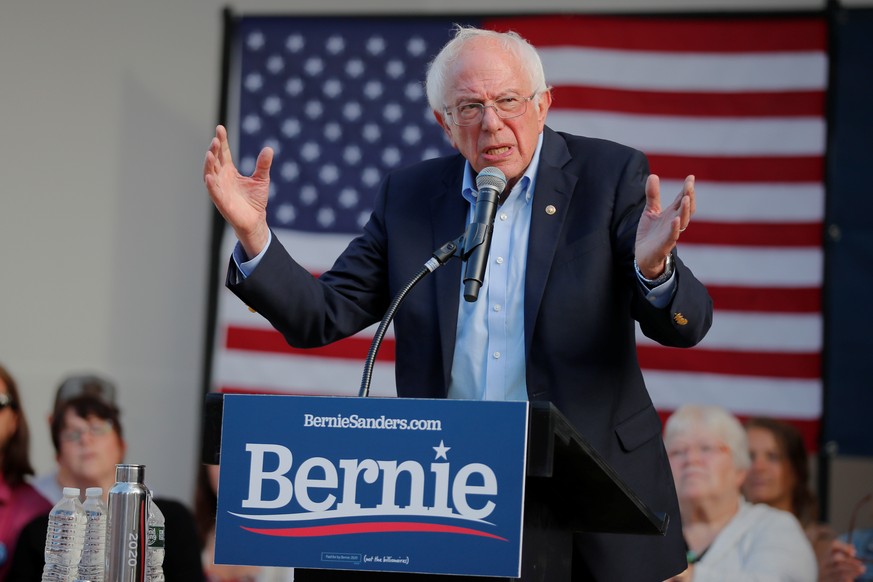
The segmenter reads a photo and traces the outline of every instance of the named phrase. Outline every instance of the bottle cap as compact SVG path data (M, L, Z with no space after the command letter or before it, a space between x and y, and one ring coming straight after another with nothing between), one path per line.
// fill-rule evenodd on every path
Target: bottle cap
M102 487L90 487L86 489L86 497L98 497L102 496L103 492Z
M65 497L69 497L73 496L78 497L80 496L80 491L78 488L70 487L64 487L63 490L63 494Z
M116 464L116 482L125 482L144 483L144 475L145 465L137 464Z

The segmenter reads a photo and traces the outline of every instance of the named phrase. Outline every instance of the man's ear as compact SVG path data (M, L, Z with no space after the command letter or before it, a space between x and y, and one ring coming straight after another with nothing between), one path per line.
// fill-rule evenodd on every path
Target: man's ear
M452 126L451 122L446 119L445 115L441 113L436 110L433 110L433 114L437 122L441 127L444 131L453 148L457 149L453 136L452 131Z

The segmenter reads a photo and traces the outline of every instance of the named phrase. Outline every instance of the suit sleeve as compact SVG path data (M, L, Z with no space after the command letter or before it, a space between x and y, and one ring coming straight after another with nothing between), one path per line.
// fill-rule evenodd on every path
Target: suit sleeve
M645 206L645 182L649 174L648 161L641 152L634 151L622 175L617 191L617 220L615 231L623 252L622 267L627 277L633 278L634 293L631 306L633 318L637 320L644 335L664 345L674 347L692 347L702 340L712 324L712 301L706 289L681 259L676 248L672 252L676 271L676 288L670 303L664 309L653 306L647 299L637 280L633 264L637 226Z
M381 319L389 303L387 286L386 241L383 210L387 196L388 184L386 179L376 201L375 209L362 234L353 240L328 272L316 278L294 260L275 235L259 265L248 277L244 278L231 258L226 283L227 287L251 308L261 314L282 334L289 345L300 348L318 347L354 334Z

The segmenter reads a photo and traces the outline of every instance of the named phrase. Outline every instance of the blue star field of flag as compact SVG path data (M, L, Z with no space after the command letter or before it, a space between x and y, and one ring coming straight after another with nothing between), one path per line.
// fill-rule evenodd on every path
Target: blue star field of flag
M318 232L357 233L368 219L378 186L387 172L426 159L454 152L428 106L424 85L427 64L450 37L450 21L408 22L402 19L308 19L246 18L240 22L241 61L239 134L240 172L250 174L261 147L271 146L276 154L272 167L268 221L273 228Z

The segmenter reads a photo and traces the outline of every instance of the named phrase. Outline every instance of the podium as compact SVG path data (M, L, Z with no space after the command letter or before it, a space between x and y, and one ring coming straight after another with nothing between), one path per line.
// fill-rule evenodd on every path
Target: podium
M591 446L577 433L559 410L549 402L530 402L529 407L528 432L521 557L521 580L528 582L560 582L585 579L584 575L573 572L574 532L624 533L650 535L664 535L668 525L668 516L651 511ZM302 582L327 580L360 582L379 581L437 581L437 575L399 572L295 569L295 579ZM224 412L224 395L212 393L206 396L203 421L202 462L217 465L221 458L222 421ZM458 582L480 580L512 580L516 578L488 576L454 576L443 578Z

